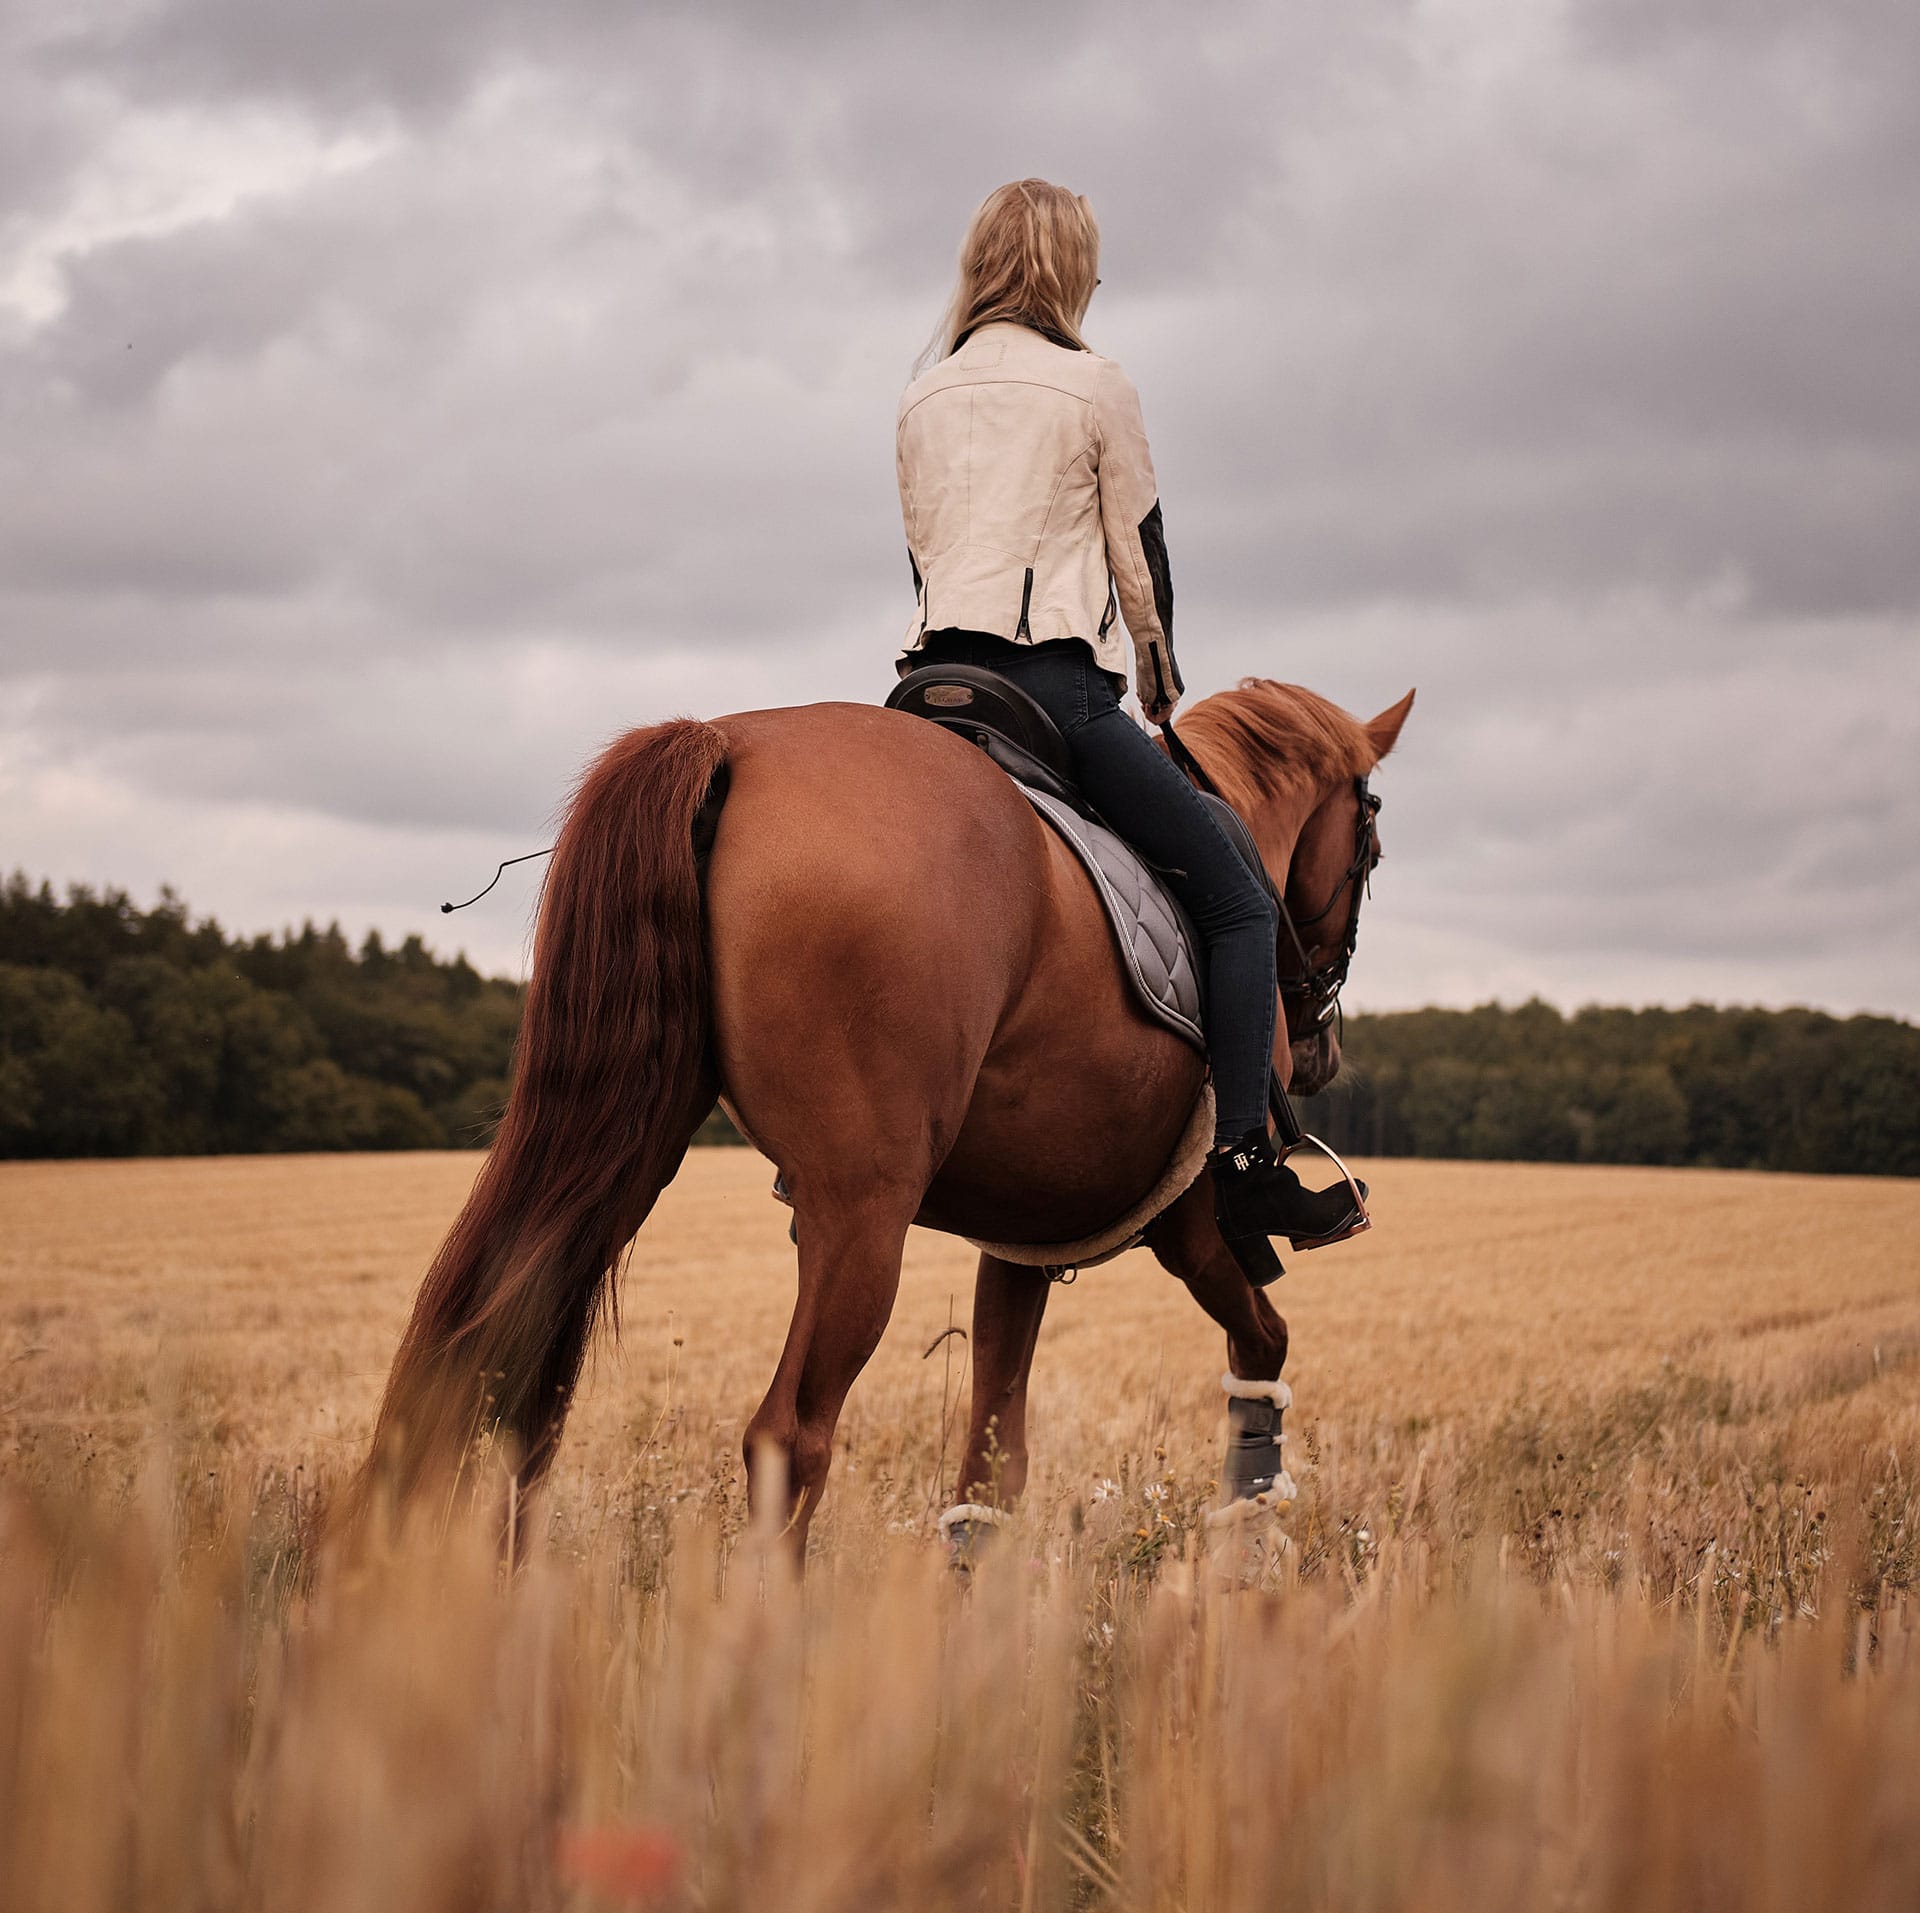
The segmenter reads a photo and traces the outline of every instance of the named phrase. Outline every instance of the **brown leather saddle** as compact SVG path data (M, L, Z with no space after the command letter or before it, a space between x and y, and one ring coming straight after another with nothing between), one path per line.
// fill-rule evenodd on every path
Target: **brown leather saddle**
M1105 824L1073 783L1070 755L1063 737L1045 709L1018 685L990 670L960 663L920 667L903 677L886 700L886 707L928 719L979 747L1020 784L1043 791L1096 822ZM1213 792L1197 790L1242 859L1277 903L1278 895L1248 827L1230 805Z
M889 706L929 719L979 748L1010 776L1035 811L1082 865L1106 914L1125 976L1141 1011L1205 1054L1200 939L1176 896L1140 853L1100 818L1073 783L1068 748L1047 714L1023 689L987 669L942 665L923 668L902 681Z

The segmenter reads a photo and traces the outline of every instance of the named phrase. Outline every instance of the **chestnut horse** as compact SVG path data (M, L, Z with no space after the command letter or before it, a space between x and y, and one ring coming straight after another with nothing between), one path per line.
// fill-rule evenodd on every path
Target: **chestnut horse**
M841 1406L888 1324L910 1224L1003 1243L1085 1239L1130 1210L1163 1174L1203 1085L1196 1052L1135 1008L1090 879L1005 774L978 750L922 719L863 705L828 704L665 723L625 734L588 769L570 807L545 886L510 1100L474 1191L429 1270L396 1357L355 1506L379 1478L400 1497L461 1462L483 1430L509 1440L526 1487L550 1464L597 1315L612 1306L615 1268L719 1096L783 1176L796 1210L799 1297L774 1379L746 1432L785 1451L799 1542L822 1493ZM1314 965L1333 956L1358 900L1348 892L1362 776L1394 745L1413 694L1366 725L1302 688L1253 679L1196 706L1182 737L1248 825L1307 931ZM1025 1389L1049 1286L1045 1272L982 1255L973 1305L971 1427L958 1487L1010 1506L1026 1479ZM1204 1176L1149 1228L1147 1245L1227 1332L1230 1369L1248 1379L1277 1379L1287 1350L1286 1326L1217 1236ZM1274 1062L1297 1091L1321 1088L1339 1067L1335 1031L1290 1003Z

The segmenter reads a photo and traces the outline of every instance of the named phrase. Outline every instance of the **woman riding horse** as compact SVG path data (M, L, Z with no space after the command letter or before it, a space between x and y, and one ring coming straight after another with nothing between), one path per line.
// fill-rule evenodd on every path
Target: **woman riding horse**
M826 703L661 722L618 736L584 772L548 867L507 1108L471 1195L429 1268L394 1362L367 1462L342 1506L347 1525L382 1492L403 1506L464 1473L484 1437L527 1490L552 1463L596 1321L609 1309L626 1252L718 1097L791 1191L798 1243L794 1312L770 1387L744 1429L744 1446L784 1457L799 1546L825 1486L841 1407L889 1322L912 1225L1012 1248L1075 1244L1111 1230L1176 1174L1206 1093L1201 1060L1182 1037L1136 1011L1099 897L1075 855L987 755L936 725L870 704ZM900 439L910 538L922 576L915 646L989 658L1054 712L1091 799L1178 878L1207 935L1222 1155L1214 1172L1228 1226L1323 1236L1341 1220L1274 1164L1262 1110L1276 997L1273 912L1194 794L1116 705L1111 615L1093 616L1112 565L1159 713L1176 695L1154 487L1131 387L1073 333L1095 281L1094 226L1080 203L1025 187L975 228L953 355L907 396ZM1194 708L1186 729L1282 893L1301 970L1285 982L1281 1081L1318 1089L1339 1067L1338 1029L1327 1014L1351 955L1365 878L1380 850L1365 778L1396 742L1413 696L1364 723L1301 687L1253 679ZM1264 1421L1236 1431L1232 1496L1277 1483L1287 1328L1219 1228L1207 1178L1198 1175L1146 1228L1145 1243L1227 1333L1228 1400ZM1027 1380L1051 1284L1044 1266L983 1251L972 1313L972 1400L959 1499L1011 1506L1025 1482Z
M1120 707L1127 680L1115 604L1131 636L1140 705L1150 723L1167 724L1184 687L1172 647L1173 598L1160 505L1136 390L1118 365L1089 351L1079 331L1098 280L1099 229L1086 199L1038 178L1001 186L978 209L963 240L959 282L935 344L943 356L903 394L897 428L897 476L918 604L899 668L958 662L998 672L1037 700L1065 737L1077 785L1102 818L1164 873L1205 943L1206 1034L1215 1094L1215 1141L1208 1159L1220 1232L1229 1243L1284 1234L1299 1246L1343 1238L1362 1220L1347 1184L1312 1192L1274 1152L1267 1126L1276 1013L1278 916L1273 902L1189 781Z

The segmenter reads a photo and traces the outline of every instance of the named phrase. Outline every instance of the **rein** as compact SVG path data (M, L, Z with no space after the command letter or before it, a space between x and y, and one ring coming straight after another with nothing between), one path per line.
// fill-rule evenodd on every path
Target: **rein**
M1355 855L1320 911L1297 920L1287 904L1284 885L1275 885L1262 860L1259 871L1277 905L1280 922L1300 967L1295 974L1279 978L1279 995L1296 999L1311 1010L1314 1029L1334 1019L1357 945L1358 923L1363 895L1370 894L1370 874L1378 859L1374 847L1374 823L1383 801L1370 790L1365 773L1353 778L1357 804ZM1346 929L1334 954L1324 963L1315 967L1300 931L1321 924L1333 911L1343 892L1351 892ZM1168 719L1159 726L1172 761L1198 789L1225 803L1215 783Z

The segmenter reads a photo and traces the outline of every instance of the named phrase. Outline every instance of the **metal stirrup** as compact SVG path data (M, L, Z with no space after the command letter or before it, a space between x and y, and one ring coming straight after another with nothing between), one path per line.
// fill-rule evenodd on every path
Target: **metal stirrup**
M1344 1160L1324 1140L1302 1129L1288 1093L1274 1070L1269 1078L1269 1102L1277 1133L1276 1160L1284 1162L1299 1148L1310 1147L1329 1159L1347 1185L1357 1220L1335 1231L1319 1237L1288 1238L1297 1252L1332 1245L1371 1228L1371 1217L1364 1194Z
M1333 1164L1347 1186L1355 1214L1353 1221L1330 1233L1315 1237L1289 1237L1292 1247L1302 1252L1344 1241L1371 1228L1371 1218L1365 1197L1356 1179L1341 1157L1320 1138L1307 1133L1302 1139L1303 1143L1317 1150Z

